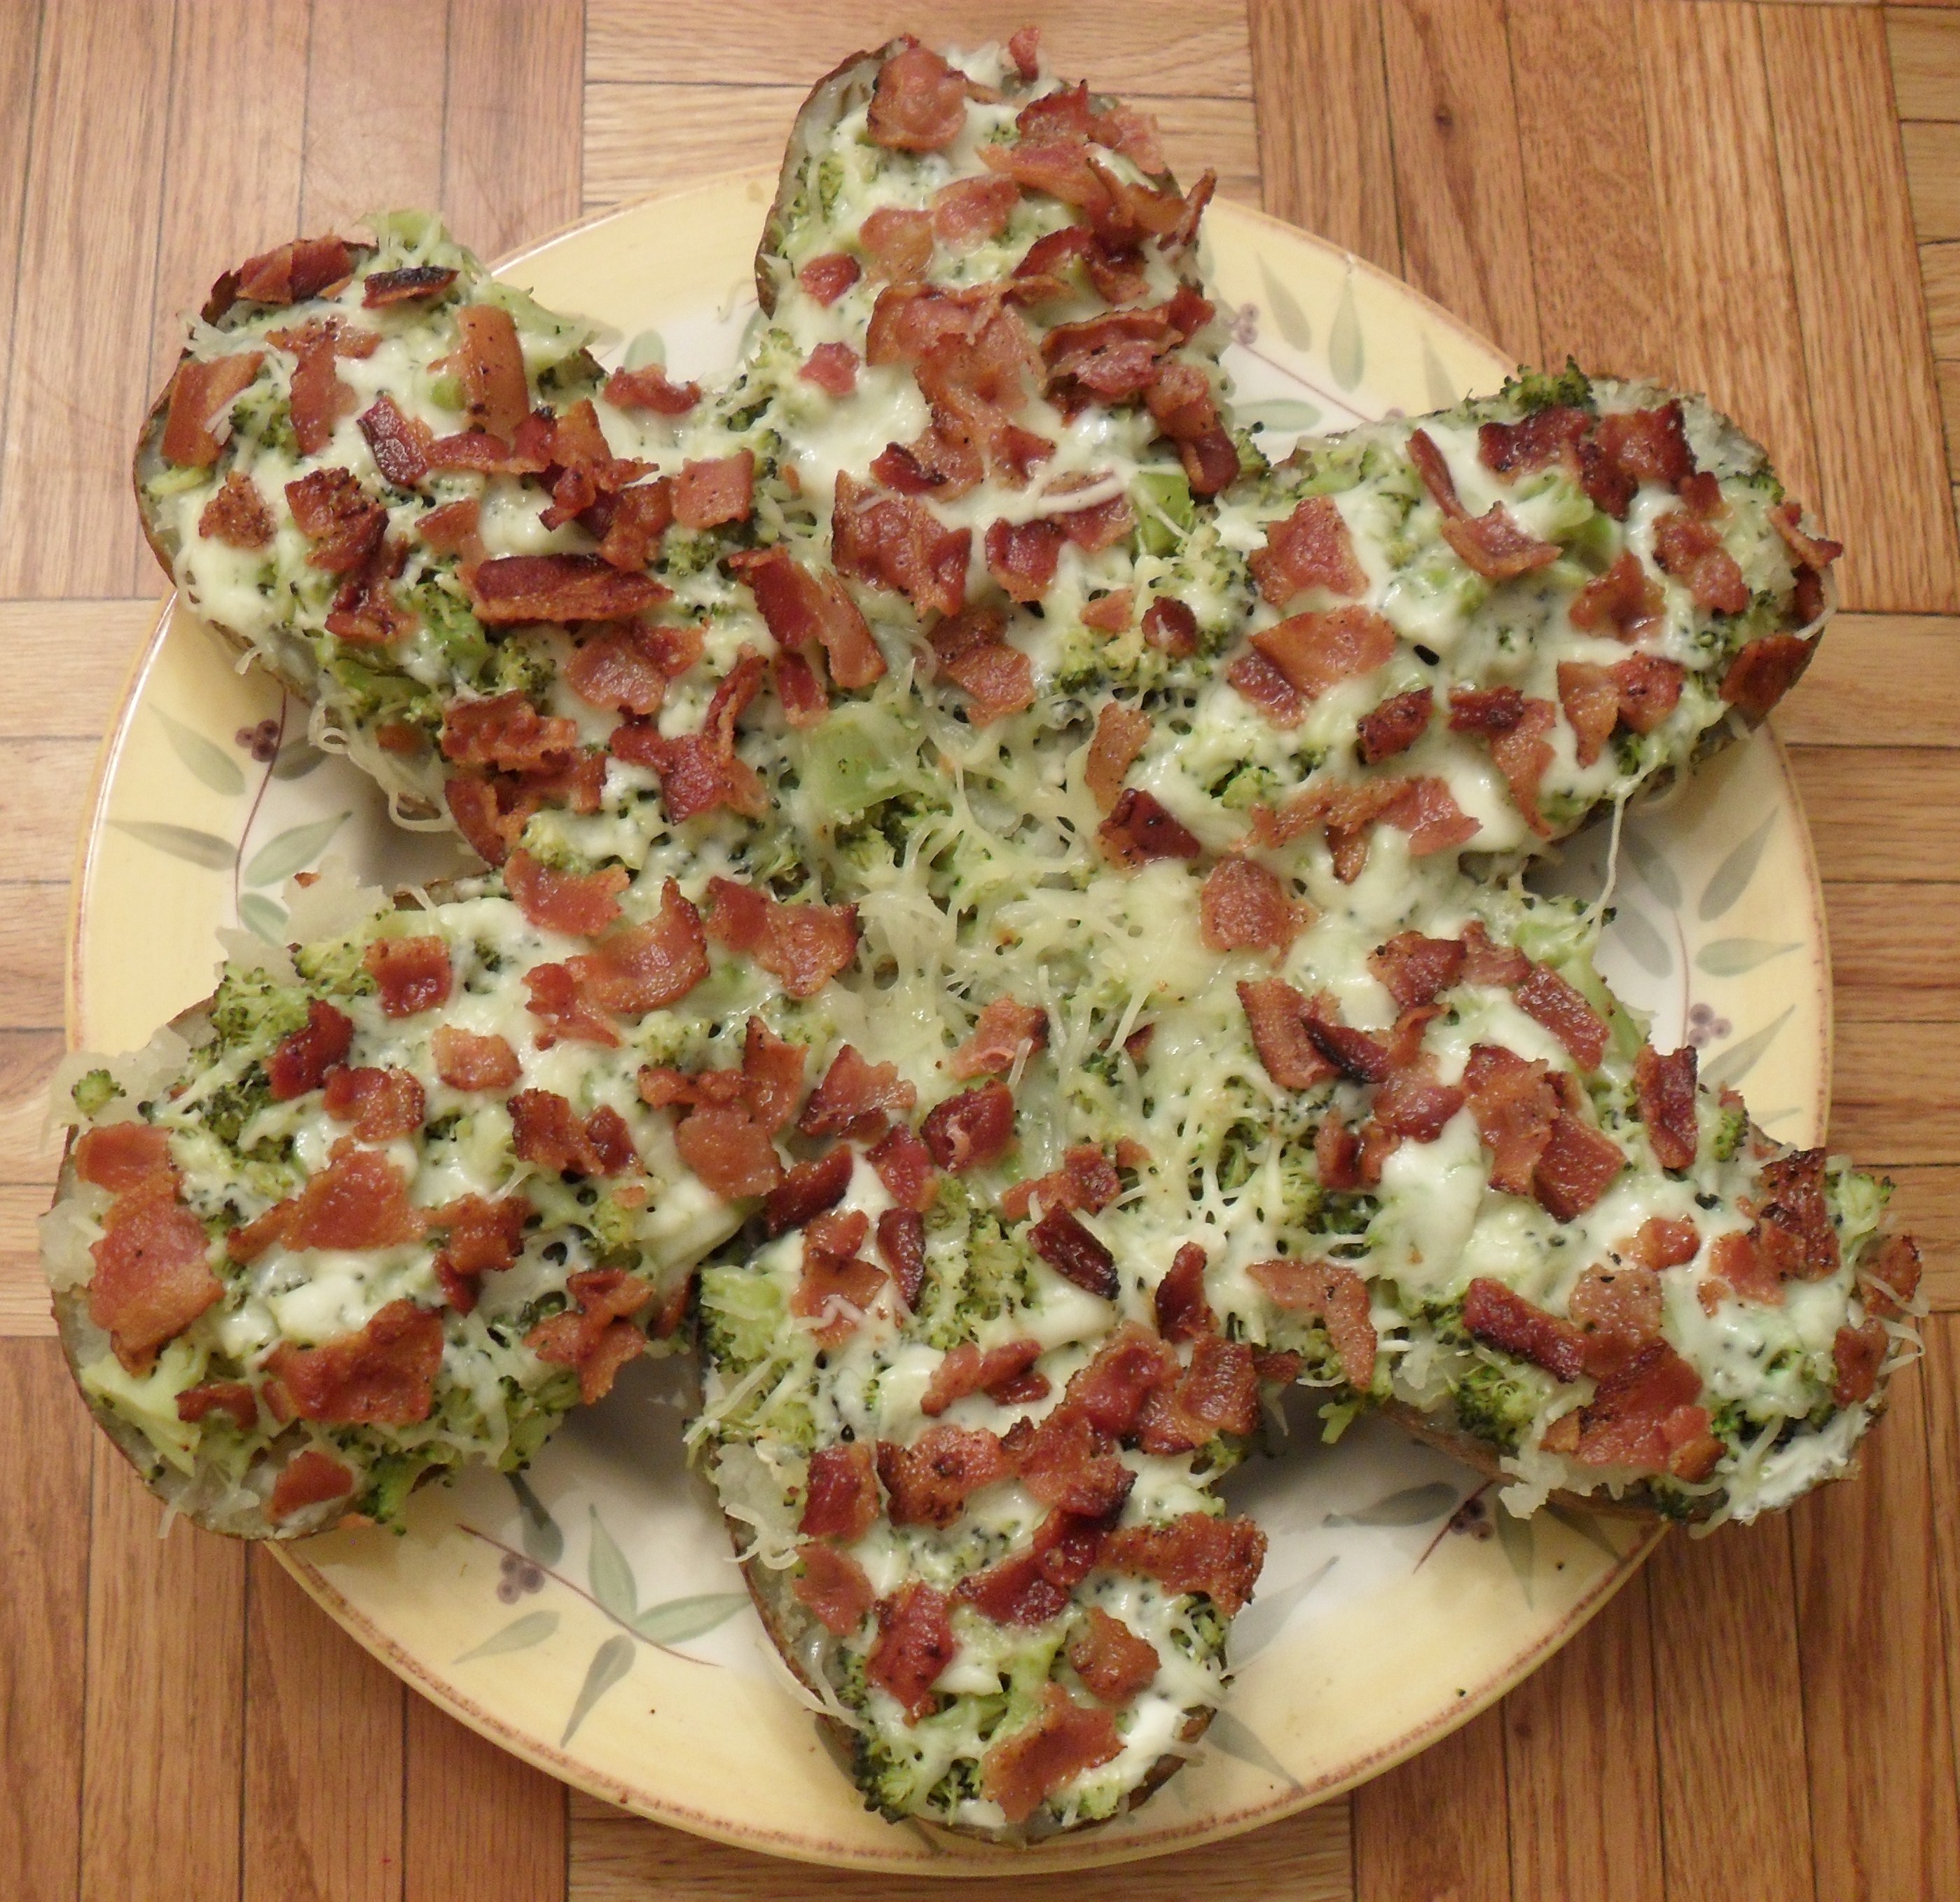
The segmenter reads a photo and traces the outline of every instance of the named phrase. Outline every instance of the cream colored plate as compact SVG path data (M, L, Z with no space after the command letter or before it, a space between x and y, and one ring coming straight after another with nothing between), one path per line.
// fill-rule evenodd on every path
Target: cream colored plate
M1222 1837L1314 1803L1408 1755L1480 1710L1558 1647L1632 1573L1652 1541L1629 1523L1553 1513L1525 1525L1489 1510L1472 1474L1376 1422L1322 1449L1305 1411L1295 1450L1227 1483L1234 1504L1256 1512L1271 1542L1258 1597L1236 1628L1236 1684L1192 1764L1139 1813L1038 1850L995 1851L864 1812L760 1634L708 1492L680 1459L684 1372L671 1363L632 1368L611 1400L571 1421L520 1483L485 1473L415 1499L407 1537L368 1531L324 1536L280 1554L309 1591L371 1650L463 1720L552 1773L653 1818L733 1843L822 1862L947 1875L1108 1863ZM446 838L398 834L364 780L305 744L305 711L180 613L166 615L143 660L104 758L80 879L72 960L74 1032L88 1048L126 1048L209 989L218 927L281 933L280 885L332 846L372 876L420 880L463 865ZM1818 882L1795 792L1777 746L1760 735L1624 828L1605 967L1625 997L1654 1011L1659 1048L1694 1038L1710 1083L1748 1082L1761 1121L1787 1140L1817 1140L1828 1068L1828 972ZM1209 217L1210 276L1233 317L1238 406L1276 441L1494 387L1506 367L1491 349L1414 292L1299 231L1227 203ZM627 339L657 329L672 368L690 375L729 363L756 313L748 265L772 182L759 175L725 180L588 222L511 261L504 272L551 305L600 316ZM1605 829L1573 847L1560 879L1596 891L1608 840Z

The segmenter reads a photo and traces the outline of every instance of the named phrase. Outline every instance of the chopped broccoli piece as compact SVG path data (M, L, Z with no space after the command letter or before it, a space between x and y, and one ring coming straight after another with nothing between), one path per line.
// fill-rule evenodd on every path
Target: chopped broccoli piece
M76 1108L84 1116L92 1118L99 1115L111 1101L125 1093L106 1068L98 1068L88 1072L75 1084L70 1094Z

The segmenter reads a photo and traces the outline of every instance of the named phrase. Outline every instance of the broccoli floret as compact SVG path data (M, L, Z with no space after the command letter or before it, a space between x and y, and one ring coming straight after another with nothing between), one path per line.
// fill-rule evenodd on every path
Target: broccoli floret
M1745 1108L1739 1102L1723 1105L1720 1108L1716 1132L1710 1150L1717 1162L1726 1162L1734 1157L1747 1131L1748 1119Z
M70 1096L77 1109L85 1117L95 1118L114 1099L125 1093L105 1067L88 1071L73 1086Z
M212 1026L225 1051L247 1050L256 1054L268 1052L282 1038L301 1028L307 1022L311 1000L305 990L278 984L262 969L247 970L228 964L221 976L210 1013Z
M555 670L549 656L514 641L504 641L496 647L492 668L492 683L498 693L521 692L536 703L546 702L555 679Z
M979 1207L957 1182L943 1182L928 1220L928 1275L911 1329L921 1331L932 1345L946 1350L975 1336L981 1325L1032 1299L1032 1260L1022 1243L1006 1232L997 1215Z
M1140 546L1146 555L1171 555L1188 535L1195 521L1195 510L1188 481L1181 471L1153 468L1141 471L1138 480L1141 495L1141 523L1138 532Z
M1544 1397L1520 1371L1513 1372L1490 1363L1479 1363L1459 1381L1452 1393L1458 1420L1465 1430L1506 1452L1515 1452L1536 1418Z
M775 1357L789 1327L784 1294L771 1275L740 1266L724 1266L705 1268L700 1280L700 1306L705 1331L705 1341L711 1357L725 1376L738 1376L763 1360Z
M301 947L294 954L294 965L314 994L349 999L375 994L377 981L363 964L365 943L358 938L351 937Z
M409 600L453 666L459 679L474 687L484 685L493 660L493 650L482 625L463 602L431 577L408 591Z
M1574 359L1569 357L1562 371L1533 370L1521 366L1516 375L1505 380L1499 399L1515 402L1527 415L1553 406L1589 409L1594 406L1590 381Z

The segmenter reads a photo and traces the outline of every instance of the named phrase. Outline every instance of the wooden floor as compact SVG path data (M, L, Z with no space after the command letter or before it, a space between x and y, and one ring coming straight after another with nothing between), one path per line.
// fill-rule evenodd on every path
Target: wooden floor
M1855 1480L1752 1530L1669 1544L1592 1627L1497 1710L1351 1798L1225 1846L1117 1872L1010 1885L1018 1897L1727 1902L1960 1898L1955 1732L1960 1666L1960 557L1950 480L1960 469L1960 11L1866 5L1657 4L1599 0L972 0L943 3L477 0L0 0L0 1455L15 1477L0 1525L0 1895L31 1902L449 1902L892 1896L901 1886L797 1869L701 1843L567 1792L452 1725L341 1636L272 1565L184 1528L159 1542L153 1508L88 1426L52 1343L32 1240L52 1169L39 1095L62 1042L62 928L77 825L98 740L160 590L125 489L126 451L183 309L223 265L388 202L438 203L466 242L492 255L594 208L775 155L803 87L848 52L905 25L969 44L1038 17L1060 63L1157 110L1175 161L1402 275L1519 355L1647 372L1707 391L1752 428L1844 541L1847 613L1783 714L1827 884L1838 983L1834 1142L1891 1171L1932 1261L1928 1350Z

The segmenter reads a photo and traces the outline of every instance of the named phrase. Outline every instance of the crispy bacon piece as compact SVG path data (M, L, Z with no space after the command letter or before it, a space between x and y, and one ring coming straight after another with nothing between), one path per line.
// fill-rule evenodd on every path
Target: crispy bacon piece
M564 671L566 684L587 704L644 717L657 711L663 701L667 682L687 670L701 656L702 639L698 629L651 628L637 622L596 629L581 641Z
M1363 592L1367 580L1356 558L1350 533L1332 497L1309 496L1299 503L1289 517L1268 526L1265 546L1249 555L1249 568L1264 599L1279 608L1310 587L1319 587L1338 596L1353 596Z
M838 1146L818 1158L793 1166L780 1184L769 1191L765 1203L764 1216L767 1231L772 1237L804 1224L840 1202L848 1189L854 1168L854 1154L848 1146ZM853 1252L859 1242L854 1242L845 1254Z
M889 1272L906 1309L916 1309L927 1270L923 1219L919 1212L907 1206L886 1209L880 1213L875 1226L878 1255Z
M749 816L759 816L766 809L766 795L759 777L735 752L735 724L760 688L767 669L761 656L746 650L717 688L698 730L667 740L651 723L629 723L614 730L609 744L614 756L653 770L660 775L663 804L669 819L676 825L723 806Z
M1115 1167L1102 1150L1090 1143L1071 1146L1064 1153L1062 1169L1013 1185L1001 1197L1001 1212L1010 1222L1024 1220L1037 1197L1045 1210L1058 1208L1099 1211L1115 1201L1122 1192L1122 1182Z
M438 552L457 555L469 562L480 561L485 555L480 537L480 503L473 498L444 504L424 514L415 525L416 533L425 543Z
M1207 876L1200 889L1201 934L1207 948L1224 953L1239 949L1265 949L1281 958L1311 916L1309 910L1293 900L1282 880L1265 867L1249 860L1228 857L1220 860Z
M872 1609L875 1598L874 1589L862 1567L846 1554L822 1543L812 1543L801 1551L802 1569L791 1586L795 1596L829 1631L842 1637L858 1631Z
M1629 1261L1614 1268L1598 1264L1589 1267L1576 1283L1568 1305L1571 1318L1583 1334L1585 1372L1602 1378L1621 1369L1647 1344L1659 1338L1663 1299L1658 1274L1653 1268Z
M956 1594L997 1624L1031 1627L1045 1624L1068 1608L1070 1592L1093 1570L1106 1538L1107 1516L1083 1516L1057 1508L1037 1528L1029 1547L961 1580Z
M1769 510L1769 520L1784 540L1799 564L1822 571L1843 554L1843 545L1831 539L1809 534L1802 526L1803 509L1793 499L1783 503Z
M1532 1176L1550 1140L1553 1118L1559 1112L1558 1096L1542 1063L1529 1062L1501 1045L1473 1045L1464 1073L1464 1086L1485 1147L1492 1153L1491 1183L1500 1191L1525 1197L1532 1194Z
M1548 735L1557 724L1558 711L1550 701L1524 696L1510 686L1484 689L1459 687L1451 690L1451 730L1476 733L1486 739L1493 760L1504 778L1519 811L1532 832L1548 838L1551 830L1538 807L1540 784L1554 755Z
M984 725L1032 705L1035 695L1032 664L1028 655L1003 638L1003 619L998 609L985 606L966 611L937 624L929 638L938 670L972 697L969 716L976 725Z
M619 619L632 616L669 598L669 590L649 574L625 573L597 555L554 554L495 557L477 565L466 577L476 617L486 626L513 625L539 621L566 622Z
M514 1094L508 1103L513 1124L513 1147L518 1157L550 1171L595 1177L619 1173L633 1167L638 1160L626 1126L616 1112L604 1105L580 1119L566 1099L554 1092L531 1088Z
M1367 860L1369 828L1380 822L1408 832L1411 855L1418 857L1453 848L1476 836L1480 825L1459 807L1446 781L1426 776L1411 778L1376 778L1347 784L1322 778L1276 813L1262 806L1254 808L1253 839L1261 847L1278 847L1316 826L1325 827L1335 876L1345 883L1358 878Z
M1044 1687L1042 1710L1032 1719L990 1744L981 1762L981 1793L998 1805L1010 1825L1023 1823L1057 1792L1085 1772L1115 1758L1123 1749L1123 1741L1109 1711L1079 1705L1061 1686L1051 1682ZM1141 1640L1130 1640L1150 1653L1153 1677L1157 1655ZM1127 1638L1128 1630L1099 1613Z
M1644 1044L1636 1061L1635 1081L1639 1109L1656 1159L1664 1169L1684 1170L1692 1166L1698 1150L1699 1135L1697 1110L1697 1051L1688 1045L1664 1058Z
M168 1131L137 1121L84 1130L76 1140L72 1156L78 1178L118 1194L138 1187L154 1175L173 1182L177 1173L170 1157Z
M175 1175L158 1169L117 1195L103 1217L103 1236L91 1245L94 1267L88 1294L89 1312L95 1324L109 1332L119 1361L131 1371L147 1371L156 1349L188 1326L224 1294L224 1285L209 1267L211 1243L201 1221L177 1202Z
M276 526L262 495L250 478L235 470L227 476L225 481L200 513L197 532L202 537L218 540L233 548L248 550L263 548L271 543Z
M384 1014L392 1018L406 1017L441 1005L450 997L453 974L448 945L441 936L431 934L410 937L377 939L364 949L363 967L375 981Z
M1124 870L1134 870L1153 860L1165 858L1195 858L1203 850L1197 838L1147 791L1127 787L1118 794L1108 817L1098 827L1096 835L1099 848L1110 862Z
M1656 654L1635 654L1608 670L1618 692L1619 717L1631 730L1643 734L1653 730L1666 720L1679 701L1686 670L1678 663Z
M746 1025L742 1067L745 1095L755 1119L772 1135L784 1128L795 1115L802 1095L803 1073L807 1053L804 1047L776 1036L759 1017L751 1016Z
M974 1342L962 1342L948 1352L934 1371L920 1403L921 1411L936 1419L956 1401L976 1392L983 1392L998 1402L1007 1404L1010 1398L1039 1398L1048 1390L1045 1378L1029 1373L1043 1350L1040 1341L1023 1337L983 1353Z
M1751 596L1738 564L1723 545L1719 531L1678 509L1656 520L1653 530L1655 558L1662 570L1686 584L1697 605L1720 612L1739 615L1748 607Z
M927 1113L921 1131L926 1147L937 1166L954 1174L991 1164L1004 1155L1014 1139L1014 1105L1012 1093L1004 1083L996 1080L943 1100Z
M606 1048L616 1048L620 1042L616 1030L581 993L581 986L567 963L552 962L537 965L523 975L527 995L527 1010L546 1027L537 1035L538 1048L545 1050L561 1039L594 1043Z
M275 1523L283 1522L310 1507L352 1495L358 1481L348 1467L316 1447L306 1447L293 1455L280 1470L266 1503L267 1516Z
M285 485L285 495L296 526L315 544L308 558L309 565L329 573L345 574L364 568L380 545L387 526L387 510L368 497L352 472L338 467L316 469Z
M813 642L821 644L834 682L847 690L867 687L885 674L887 665L860 610L835 575L797 564L780 545L732 556L728 565L748 584L772 635L784 650L804 650Z
M403 1298L387 1304L360 1329L307 1349L282 1341L268 1357L266 1367L278 1391L282 1411L301 1418L341 1423L411 1425L427 1419L433 1405L433 1386L443 1354L444 1327L440 1315Z
M1893 1318L1904 1313L1918 1290L1922 1270L1920 1251L1912 1236L1894 1234L1885 1238L1876 1261L1866 1267L1860 1276L1860 1287L1869 1315L1879 1318Z
M199 1423L215 1411L226 1416L240 1432L250 1432L256 1424L259 1411L256 1389L244 1382L215 1382L188 1388L177 1396L177 1411L178 1419L189 1423Z
M380 308L407 301L432 300L446 292L458 275L456 269L430 264L370 273L364 281L362 301L364 307Z
M915 282L923 276L931 264L934 247L934 226L932 215L926 211L884 206L873 211L863 221L858 239L870 259L873 275L896 284Z
M1608 463L1635 483L1653 482L1676 488L1694 473L1694 460L1685 437L1682 409L1678 399L1656 409L1606 415L1599 418L1595 437L1600 452Z
M1535 1306L1502 1283L1485 1276L1473 1279L1466 1291L1462 1311L1465 1328L1475 1338L1542 1368L1561 1382L1577 1381L1586 1372L1586 1337L1580 1328Z
M670 417L686 415L700 402L701 386L693 382L676 383L668 378L662 365L651 364L637 370L619 369L609 374L603 391L607 401L616 407L629 410L641 410Z
M457 764L488 767L516 772L553 768L570 760L578 745L577 727L564 716L542 717L523 693L515 691L489 698L453 702L445 711L441 746L444 755Z
M429 473L428 454L433 438L428 426L405 416L389 396L383 393L357 421L381 474L393 485L409 488L421 482ZM300 377L294 377L296 409ZM331 374L331 351L326 352ZM301 364L302 371L308 367L310 358Z
M1145 643L1175 658L1187 657L1198 650L1198 623L1195 612L1184 602L1168 596L1155 596L1144 611L1141 626Z
M1175 1592L1208 1595L1223 1615L1234 1617L1249 1600L1266 1553L1266 1535L1250 1519L1217 1517L1194 1511L1182 1516L1165 1527L1137 1526L1119 1528L1109 1535L1100 1553L1100 1563L1112 1570L1156 1579Z
M937 1178L931 1153L918 1135L907 1126L899 1123L886 1132L867 1153L867 1157L888 1191L903 1210L922 1213L931 1204L937 1194Z
M1472 921L1465 928L1463 938L1465 955L1463 973L1465 981L1481 984L1513 986L1529 974L1532 962L1514 946L1498 943L1490 938L1481 921Z
M1761 1183L1768 1198L1761 1212L1759 1229L1776 1229L1790 1239L1790 1271L1799 1280L1816 1280L1835 1272L1840 1264L1840 1247L1825 1188L1826 1155L1821 1148L1787 1153L1764 1165Z
M1039 46L1040 30L1038 25L1031 25L1020 28L1009 37L1007 48L1019 76L1025 82L1032 83L1039 77L1040 49Z
M1208 1334L1196 1342L1191 1363L1174 1387L1160 1387L1147 1397L1139 1425L1138 1442L1145 1452L1163 1455L1195 1450L1221 1435L1249 1436L1258 1423L1258 1382L1254 1350L1246 1344Z
M616 922L621 915L618 898L631 882L625 868L612 865L589 873L570 873L545 864L521 850L512 854L505 868L506 887L524 918L538 927L573 936L593 937Z
M1691 1262L1700 1251L1700 1232L1693 1222L1682 1218L1648 1217L1633 1239L1619 1245L1618 1252L1627 1261L1657 1273L1666 1268Z
M321 1086L329 1070L343 1061L351 1046L354 1027L351 1019L330 1005L317 1000L310 1002L307 1023L283 1038L266 1061L265 1070L273 1101L288 1101Z
M1758 638L1747 643L1731 660L1720 689L1723 700L1759 717L1768 714L1803 673L1814 650L1814 644L1792 635L1780 634Z
M840 400L854 393L859 359L849 345L832 341L816 346L798 371L798 377Z
M1577 469L1577 444L1592 431L1594 421L1586 411L1570 406L1552 406L1535 412L1515 425L1489 421L1479 426L1478 456L1485 466L1500 474L1532 471L1561 460Z
M1392 657L1398 646L1395 630L1382 616L1363 606L1344 606L1322 612L1304 612L1285 619L1252 637L1252 647L1279 671L1294 692L1309 704L1340 681L1371 673Z
M582 1402L593 1404L610 1391L620 1367L644 1351L645 1337L628 1318L650 1302L654 1290L634 1274L619 1269L598 1269L574 1273L566 1284L576 1307L538 1322L525 1337L525 1344L542 1361L577 1369Z
M781 1182L784 1172L768 1131L756 1121L746 1104L709 1105L695 1109L676 1127L673 1140L682 1160L712 1191L724 1201L733 1201L765 1194Z
M856 258L845 253L826 253L808 261L798 274L798 281L803 291L825 308L832 305L862 276L862 268Z
M878 1519L880 1506L870 1443L863 1440L817 1448L811 1453L799 1530L807 1538L837 1539L848 1544L863 1538Z
M1278 978L1239 981L1237 990L1261 1063L1274 1083L1284 1089L1309 1089L1337 1075L1336 1068L1321 1052L1308 1031L1306 1000L1297 989Z
M1624 1153L1612 1138L1573 1112L1562 1110L1554 1117L1533 1173L1534 1192L1541 1205L1561 1221L1569 1221L1593 1207L1628 1163Z
M1114 1708L1125 1705L1155 1679L1161 1665L1155 1647L1098 1605L1088 1608L1084 1624L1067 1646L1067 1657L1085 1686L1099 1701Z
M1535 965L1514 989L1516 1000L1526 1013L1551 1031L1584 1071L1596 1070L1603 1058L1610 1035L1607 1024L1576 988L1548 965Z
M1003 519L990 524L983 545L991 574L1013 600L1025 603L1041 600L1053 582L1066 533L1060 523L1050 518L1016 523Z
M1185 1243L1177 1249L1172 1265L1153 1293L1153 1311L1159 1331L1166 1341L1198 1341L1215 1331L1215 1318L1206 1298L1204 1277L1208 1260L1204 1249L1197 1243Z
M1017 1421L1004 1441L1023 1487L1039 1502L1072 1516L1107 1522L1121 1511L1134 1485L1136 1474L1119 1457L1112 1439L1066 1400L1038 1425L1026 1417ZM1153 1387L1139 1404L1146 1407L1159 1391ZM1044 1392L1048 1383L1035 1376Z
M900 1078L896 1064L868 1063L851 1044L842 1045L806 1103L796 1126L804 1136L867 1136L889 1115L901 1116L911 1112L917 1100L915 1087Z
M494 1200L472 1194L462 1196L429 1212L429 1226L448 1231L448 1239L434 1259L435 1272L450 1305L463 1314L473 1311L477 1300L476 1279L483 1274L508 1269L516 1261L526 1223L534 1211L527 1199L517 1194Z
M1847 1325L1839 1327L1834 1340L1833 1356L1834 1379L1831 1398L1838 1407L1845 1407L1869 1400L1876 1390L1879 1372L1888 1347L1888 1337L1882 1322L1871 1318L1855 1329Z
M837 570L848 576L905 595L918 612L956 615L964 602L972 531L947 530L920 502L880 495L876 489L840 471L837 481L832 517L832 555Z
M1415 931L1406 931L1391 938L1369 955L1369 967L1388 990L1399 1008L1408 1010L1427 1005L1463 979L1468 953L1462 940L1431 938Z
M343 281L352 274L357 250L342 238L331 236L293 240L247 260L238 270L232 290L237 297L269 305L285 305L304 301Z
M947 1066L955 1077L964 1081L982 1075L1006 1073L1026 1052L1039 1049L1047 1044L1049 1027L1046 1011L1006 996L991 1000L982 1010L973 1032L948 1060ZM909 1090L907 1101L902 1107L911 1107Z
M569 959L566 966L582 1000L606 1010L635 1016L668 1007L682 999L709 974L705 934L699 913L671 879L663 886L660 909L653 918L634 924L618 926L596 942L591 952Z
M749 518L752 495L754 457L752 451L745 449L729 456L712 460L686 461L675 479L673 499L675 521L683 529L698 531Z
M708 932L718 944L749 956L778 980L790 996L812 997L855 959L858 935L855 906L785 902L718 876L710 879L711 913Z
M1018 189L1010 178L961 179L941 188L932 196L931 212L934 231L939 239L950 246L967 245L997 237L1004 231L1020 196Z
M456 311L457 348L435 365L451 373L460 383L468 426L509 442L530 411L530 399L520 345L511 314L494 304L470 304Z
M1371 765L1407 750L1427 730L1434 701L1432 689L1424 687L1388 698L1357 722L1357 754L1363 764Z
M1702 1477L1723 1449L1708 1434L1709 1416L1697 1403L1702 1386L1694 1368L1664 1342L1655 1341L1645 1347L1622 1367L1599 1380L1592 1402L1580 1411L1578 1441L1573 1456L1582 1464L1598 1466L1618 1465L1647 1472L1672 1471L1682 1477Z
M1592 663L1561 661L1556 670L1559 702L1575 735L1575 757L1582 768L1596 762L1619 719L1619 690L1611 670Z
M1090 1293L1113 1301L1121 1289L1112 1252L1068 1208L1058 1207L1050 1209L1028 1232L1028 1241L1036 1253L1066 1279Z
M1758 1229L1732 1231L1716 1237L1710 1246L1707 1280L1699 1290L1704 1308L1711 1313L1723 1293L1732 1293L1739 1299L1780 1306L1783 1301L1783 1276L1771 1251L1758 1247Z
M1478 574L1491 580L1507 580L1549 565L1560 553L1558 545L1531 536L1501 504L1496 504L1481 517L1472 517L1461 502L1446 460L1427 431L1418 429L1412 432L1408 448L1411 460L1443 514L1443 536L1458 555Z
M879 1477L888 1496L887 1515L894 1526L923 1525L944 1529L959 1518L971 1494L1012 1476L1014 1468L998 1436L988 1431L940 1424L928 1427L908 1447L880 1440L877 1455Z
M1107 815L1116 803L1125 774L1147 742L1151 729L1148 716L1136 708L1112 699L1099 712L1084 772L1084 781L1099 809Z
M1574 598L1569 611L1573 625L1585 631L1605 632L1624 641L1641 639L1662 625L1665 598L1659 584L1648 574L1631 549L1625 549L1605 574L1586 584Z
M354 1124L353 1134L361 1141L375 1144L414 1134L422 1128L427 1105L422 1086L411 1073L400 1069L343 1066L332 1070L326 1080L322 1105L330 1118Z
M1366 1393L1373 1385L1378 1344L1365 1283L1353 1267L1331 1261L1281 1258L1252 1264L1246 1271L1281 1309L1309 1315L1323 1324L1341 1363L1344 1378L1357 1391Z
M918 152L942 151L958 136L966 120L967 81L937 53L907 37L882 66L867 111L867 127L872 142L890 149Z
M1424 1143L1436 1140L1448 1122L1462 1109L1467 1099L1461 1088L1439 1082L1435 1077L1433 1059L1424 1054L1406 1067L1398 1069L1378 1089L1373 1105L1374 1125L1365 1142L1362 1166L1370 1182L1379 1180L1379 1164L1393 1144L1382 1146L1382 1135Z
M946 1594L915 1579L876 1605L878 1636L867 1660L866 1673L870 1681L894 1697L913 1722L934 1713L938 1703L930 1687L954 1659L957 1648L950 1621L950 1601Z

